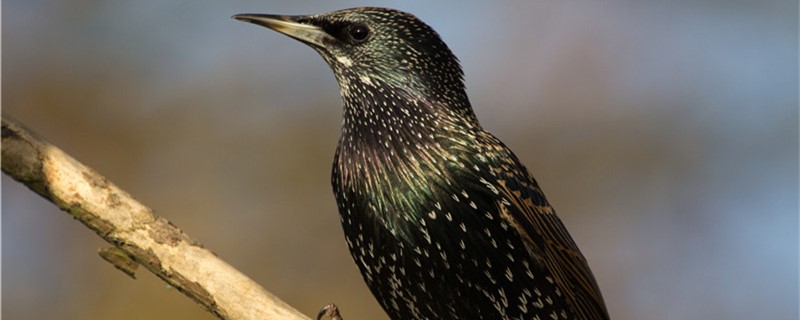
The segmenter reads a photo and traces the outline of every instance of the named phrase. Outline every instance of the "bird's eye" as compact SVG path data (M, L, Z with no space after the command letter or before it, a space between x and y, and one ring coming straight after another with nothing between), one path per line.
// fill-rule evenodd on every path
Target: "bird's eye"
M350 26L347 31L348 35L355 43L359 43L364 41L370 36L370 31L368 27L364 25L359 24L355 24Z

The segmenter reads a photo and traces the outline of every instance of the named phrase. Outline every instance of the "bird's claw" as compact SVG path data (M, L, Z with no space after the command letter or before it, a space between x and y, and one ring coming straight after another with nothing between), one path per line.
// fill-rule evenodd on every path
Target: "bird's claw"
M316 318L317 320L321 320L323 317L327 316L332 320L343 320L339 312L338 306L334 305L336 304L331 303L321 308Z

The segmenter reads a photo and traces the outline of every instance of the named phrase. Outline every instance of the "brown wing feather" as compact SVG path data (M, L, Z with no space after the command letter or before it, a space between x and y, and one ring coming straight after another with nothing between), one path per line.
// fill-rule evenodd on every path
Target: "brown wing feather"
M609 318L604 302L594 277L585 259L553 209L545 199L541 190L533 177L525 171L521 173L516 170L500 170L505 172L505 179L498 180L499 189L509 202L500 204L503 217L518 230L529 246L533 256L547 268L553 276L554 280L566 295L573 308L573 312L581 319L605 319Z

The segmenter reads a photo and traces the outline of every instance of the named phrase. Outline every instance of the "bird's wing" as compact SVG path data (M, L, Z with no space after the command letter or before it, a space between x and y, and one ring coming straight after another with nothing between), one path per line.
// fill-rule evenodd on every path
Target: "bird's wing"
M497 185L505 199L499 204L502 216L514 226L531 247L534 255L544 255L535 258L544 264L572 303L576 315L583 319L608 319L607 311L597 284L585 259L554 210L547 201L537 182L517 160L513 159L512 163L507 163L497 169Z

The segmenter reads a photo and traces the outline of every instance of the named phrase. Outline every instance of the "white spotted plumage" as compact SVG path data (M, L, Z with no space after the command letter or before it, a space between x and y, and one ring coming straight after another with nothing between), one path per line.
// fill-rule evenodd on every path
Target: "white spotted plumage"
M463 74L458 61L433 29L408 13L382 8L354 8L319 15L284 18L302 26L302 33L276 29L304 41L318 51L333 69L344 105L344 119L333 167L332 182L348 247L369 288L392 319L609 319L604 304L587 264L532 177L507 147L481 127L473 112L464 89ZM250 16L248 21L258 21L259 16ZM313 34L313 39L301 39L306 34Z

